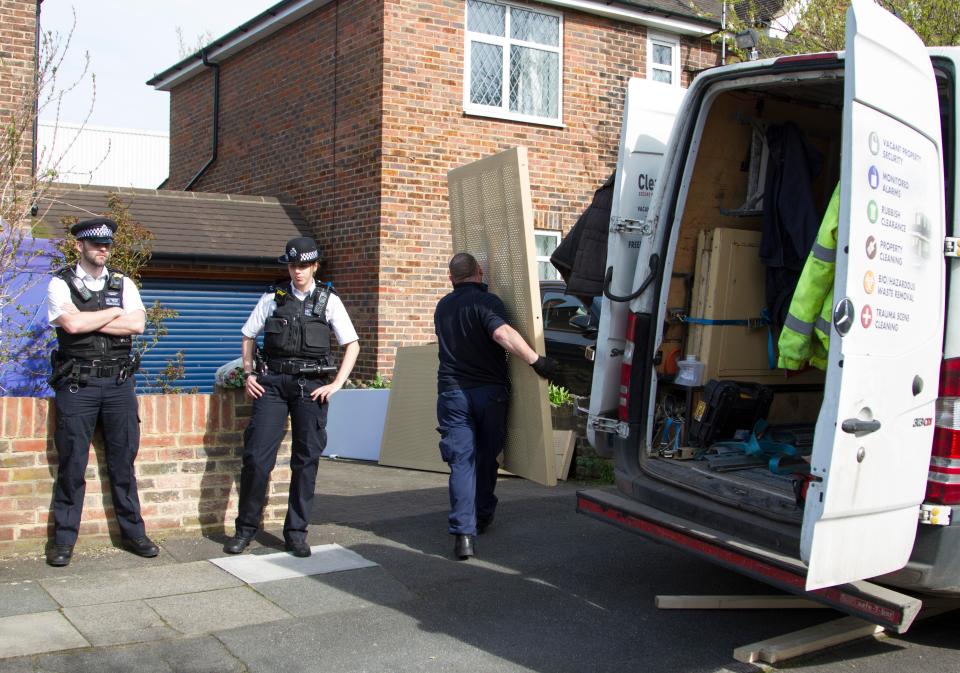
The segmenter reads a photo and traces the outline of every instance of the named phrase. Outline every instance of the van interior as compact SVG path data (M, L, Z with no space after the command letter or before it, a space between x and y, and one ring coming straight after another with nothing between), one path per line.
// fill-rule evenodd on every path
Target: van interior
M843 69L838 67L781 76L756 76L736 82L720 82L704 97L705 114L689 143L681 201L675 205L675 253L663 272L669 275L669 295L654 394L654 418L641 461L644 471L662 480L683 486L721 502L798 528L789 538L799 537L809 453L824 390L824 373L816 368L790 372L775 366L779 324L769 307L791 298L798 275L761 262L761 243L771 197L792 205L779 211L781 231L809 227L812 216L814 237L839 178L843 105ZM949 104L941 104L943 134L954 133ZM949 77L940 76L941 97L952 96ZM948 183L952 180L952 156L944 157ZM947 222L952 221L952 203L947 204ZM762 252L776 258L768 245Z

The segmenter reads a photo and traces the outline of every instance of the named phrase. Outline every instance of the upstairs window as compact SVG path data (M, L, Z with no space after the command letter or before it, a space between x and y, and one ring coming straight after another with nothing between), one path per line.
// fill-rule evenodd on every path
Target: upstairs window
M524 121L557 125L561 124L562 94L562 15L542 10L475 0L466 0L466 25L464 109L467 113Z
M649 35L648 40L648 79L674 85L680 86L679 67L679 44L677 40L661 36Z

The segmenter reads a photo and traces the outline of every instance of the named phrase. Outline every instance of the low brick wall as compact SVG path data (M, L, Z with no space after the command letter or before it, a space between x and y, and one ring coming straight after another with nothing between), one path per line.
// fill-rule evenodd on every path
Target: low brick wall
M157 536L173 532L232 533L236 513L243 431L251 408L240 390L208 395L140 395L141 441L136 467L142 512L148 535ZM53 441L55 410L53 400L32 398L0 398L0 556L22 551L42 550L52 532L52 489L57 470L57 456ZM111 502L104 451L98 427L91 450L79 544L119 539ZM289 480L289 435L283 444L272 479L263 523L268 526L282 523L285 518Z

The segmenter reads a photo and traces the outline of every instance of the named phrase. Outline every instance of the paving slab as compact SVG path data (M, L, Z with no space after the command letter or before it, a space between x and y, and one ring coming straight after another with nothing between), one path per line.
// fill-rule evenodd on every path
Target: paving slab
M211 559L212 563L249 584L357 569L377 565L354 552L335 544L311 546L312 556L304 558L298 558L285 552L262 555L238 555Z
M166 625L161 617L142 600L125 602L65 608L64 614L84 637L94 646L116 645L176 638L181 634Z
M145 602L171 627L183 633L193 635L290 618L291 614L281 609L250 588L240 587L150 599Z
M0 673L20 673L26 670L35 673L248 673L247 667L231 655L229 651L215 638L207 636L198 638L182 638L177 640L94 649L55 654L42 655L26 659L11 660L14 666L23 662L31 662L30 668L5 668L0 660Z
M25 580L23 581L0 584L0 618L14 615L53 611L58 610L60 606L36 581Z
M42 587L64 607L120 602L195 592L200 592L242 585L241 581L217 567L204 561L198 562L80 574L54 579L41 580Z
M65 617L56 611L38 613L0 618L0 658L15 657L46 652L86 647L90 645Z
M387 606L399 604L416 599L415 595L380 567L370 567L349 572L310 576L256 584L253 588L281 608L296 616L316 615L379 606Z

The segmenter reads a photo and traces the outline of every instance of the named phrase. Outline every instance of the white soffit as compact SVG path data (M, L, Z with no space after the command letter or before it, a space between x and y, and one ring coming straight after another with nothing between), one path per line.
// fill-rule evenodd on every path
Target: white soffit
M544 353L543 326L539 295L526 147L517 147L448 172L448 193L454 252L471 252L480 263L490 290L499 296L506 306L509 322L537 352ZM537 376L528 364L511 356L509 374L512 386L507 441L502 466L510 472L545 485L556 485L556 467L546 381Z
M680 17L671 17L658 15L636 9L604 3L592 2L585 0L540 0L545 4L601 16L625 22L638 24L681 35L698 36L704 36L720 31L719 18L715 20L716 26L705 25Z

